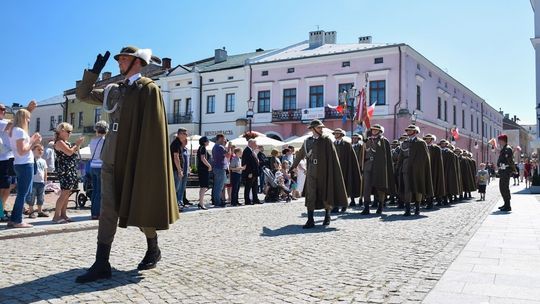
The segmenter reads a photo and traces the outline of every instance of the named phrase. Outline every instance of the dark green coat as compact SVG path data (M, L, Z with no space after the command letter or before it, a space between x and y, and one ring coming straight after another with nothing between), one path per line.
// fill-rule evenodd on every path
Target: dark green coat
M402 144L398 164L402 173L400 175L400 180L407 178L411 189L405 189L400 186L400 193L406 193L421 194L425 197L429 197L433 196L433 186L432 182L429 152L425 141L419 138L406 141ZM408 152L408 158L406 156Z
M475 181L473 177L473 175L471 171L471 166L468 157L461 156L459 157L461 173L463 188L463 192L471 192L475 190Z
M362 194L361 189L361 178L359 166L357 158L352 146L351 143L342 140L339 144L335 140L334 144L340 164L343 177L347 191L348 196L352 198L360 197Z
M380 137L374 138L368 138L362 146L362 157L361 170L363 174L367 174L364 167L366 160L366 149L375 149L373 167L371 171L372 176L372 187L378 190L386 192L388 194L392 195L396 193L396 187L394 177L392 158L389 141L382 135Z
M291 170L297 167L299 162L305 158L307 159L306 180L304 189L305 197L305 205L308 210L327 209L334 207L343 207L348 206L348 202L340 164L336 151L331 139L327 135L323 135L317 139L311 137L306 140L298 152L292 165Z
M434 196L438 197L442 197L446 195L447 191L446 190L445 176L443 164L442 152L441 148L437 145L433 144L433 145L429 146L430 161L431 169L431 173L433 188Z
M459 182L456 164L456 157L454 153L447 148L443 148L442 151L443 164L444 170L446 190L448 195L459 195Z
M116 134L110 134L104 144L102 157L103 161L114 164L114 185L109 185L113 188L116 198L114 203L119 216L119 226L153 227L159 230L168 229L170 224L174 223L179 217L175 191L171 156L170 156L165 108L159 87L149 78L142 77L132 85L127 87L123 93L122 106L118 112L114 113L119 122L118 127ZM76 95L78 100L94 104L102 105L104 96L103 90L92 88L99 75L85 70L82 82L76 89Z

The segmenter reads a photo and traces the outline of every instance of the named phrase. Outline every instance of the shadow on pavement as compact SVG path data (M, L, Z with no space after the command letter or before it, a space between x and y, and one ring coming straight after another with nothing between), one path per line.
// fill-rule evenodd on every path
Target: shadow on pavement
M530 189L526 188L519 191L515 192L512 192L512 194L533 194L530 191Z
M407 221L418 220L423 219L428 217L426 216L421 214L417 216L416 215L412 215L407 217L400 214L394 214L384 217L381 218L381 221L389 222L394 221Z
M511 214L511 211L504 211L496 210L498 211L494 211L490 214L493 215L507 215Z
M108 280L101 280L86 284L75 283L75 278L84 273L87 269L73 269L63 272L54 274L23 283L3 288L0 288L0 293L3 302L8 300L20 301L28 303L42 300L46 301L56 299L66 296L81 294L91 292L107 290L122 286L139 283L143 278L138 270L120 271L113 268L112 278ZM36 289L41 287L52 286L61 286L61 288L50 289L48 287L44 293L36 292Z
M303 229L301 225L289 225L273 230L269 228L265 227L262 228L262 232L259 236L268 237L274 237L286 235L308 234L319 233L331 232L338 231L338 229L333 227L329 227L321 226L322 222L317 222L315 228L307 229Z

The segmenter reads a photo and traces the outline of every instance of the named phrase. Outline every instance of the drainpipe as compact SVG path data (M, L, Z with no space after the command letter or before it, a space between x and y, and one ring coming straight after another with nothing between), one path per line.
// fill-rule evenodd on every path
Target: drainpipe
M402 80L402 53L401 46L398 46L399 56L399 77L398 102L395 104L394 109L394 123L393 127L394 137L398 139L397 132L397 108L400 106L402 97L402 84L401 86Z
M203 87L202 77L199 72L199 119L198 132L202 137L202 103L203 105L202 96L202 85Z

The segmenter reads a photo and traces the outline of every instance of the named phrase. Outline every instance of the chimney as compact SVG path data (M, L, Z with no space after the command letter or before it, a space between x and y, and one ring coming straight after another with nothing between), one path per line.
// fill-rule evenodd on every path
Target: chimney
M171 68L171 62L172 62L171 58L167 58L165 57L163 58L162 59L162 67L163 69L167 69L167 70Z
M215 63L219 63L222 62L227 61L227 52L224 46L223 49L215 49L215 55L214 59Z
M102 80L106 80L111 78L112 74L111 72L103 72L102 75Z
M361 36L363 37L359 37L359 42L357 43L362 44L371 44L372 42L372 36Z
M324 31L318 30L320 31L313 31L309 33L309 47L310 49L317 48L323 45L324 43Z
M337 34L336 31L331 31L329 32L324 32L324 44L336 44L336 38Z
M513 121L516 122L517 122L517 117L515 114L513 117Z
M509 114L504 114L504 118L507 119L509 119Z
M79 86L82 81L83 80L77 80L76 83L76 88Z

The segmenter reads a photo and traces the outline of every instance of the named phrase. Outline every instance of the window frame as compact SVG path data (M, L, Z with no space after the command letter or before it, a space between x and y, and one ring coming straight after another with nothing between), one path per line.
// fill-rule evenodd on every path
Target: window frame
M207 114L211 114L215 113L215 95L207 95L206 106L206 112Z
M369 105L372 105L374 100L375 101L375 105L386 105L386 80L371 80L373 81L369 81ZM383 96L383 101L381 104L379 96L382 92ZM375 87L372 85L376 84L376 86ZM381 84L384 86L380 87L380 85Z
M324 107L324 85L316 85L312 86L309 86L309 108L317 108Z
M235 110L235 93L227 93L225 96L225 112L227 113L234 112Z
M262 90L257 92L257 113L268 113L270 112L271 98L271 91L269 90ZM262 104L260 103L263 102Z
M295 88L284 88L283 91L282 109L285 111L288 110L296 110L297 108L297 89ZM295 94L285 94L288 92L292 92ZM291 105L295 105L292 108Z

